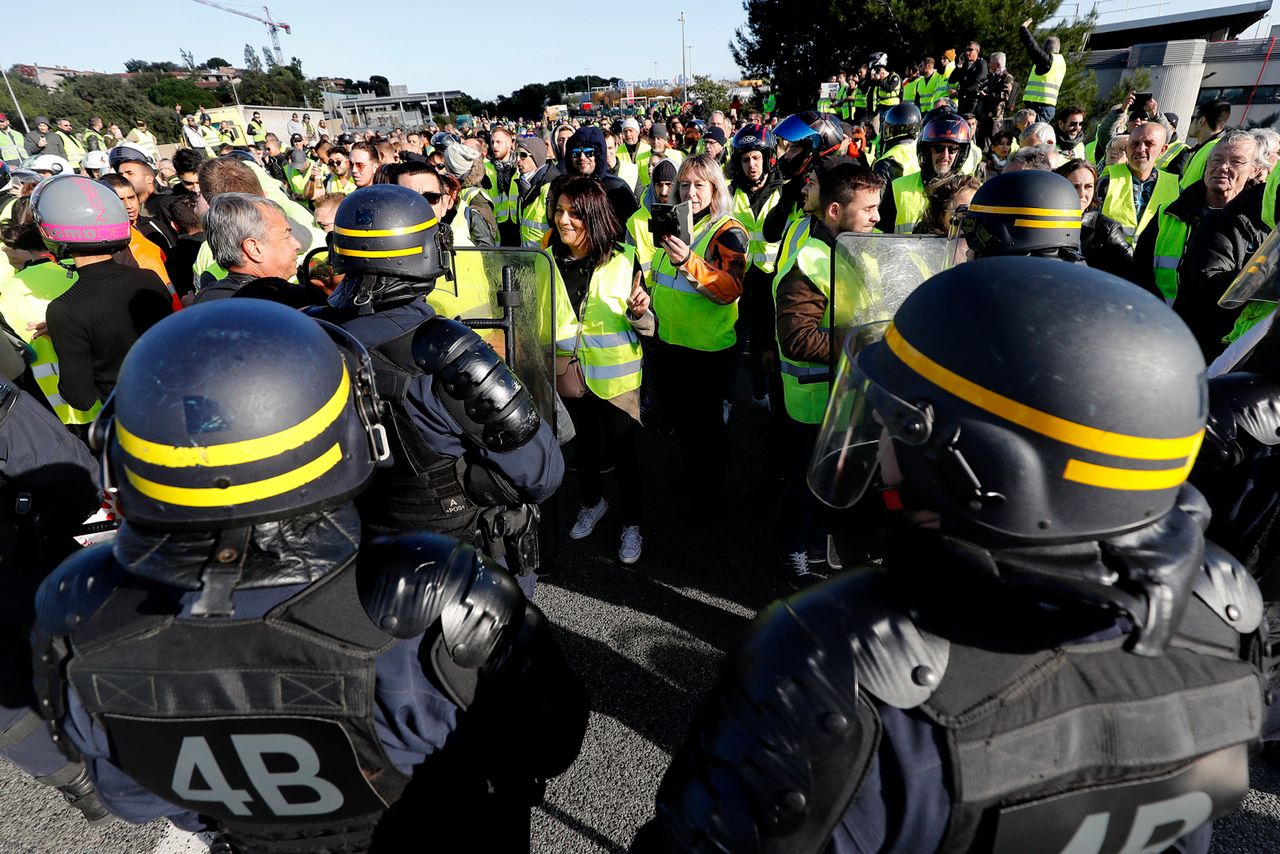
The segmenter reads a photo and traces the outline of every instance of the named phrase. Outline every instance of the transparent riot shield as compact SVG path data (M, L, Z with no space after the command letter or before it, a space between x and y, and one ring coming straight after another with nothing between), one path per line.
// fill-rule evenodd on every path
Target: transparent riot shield
M1280 294L1277 289L1280 284L1280 229L1272 231L1250 258L1243 269L1220 298L1217 304L1226 309L1238 308L1252 301L1274 303L1280 301Z
M946 268L948 240L941 236L915 235L846 233L839 235L832 258L831 281L831 354L839 354L849 333L856 328L880 321L890 320L907 296L926 280Z
M534 398L543 417L560 436L558 411L549 350L553 315L552 261L546 253L534 248L461 247L454 250L451 275L440 278L427 300L440 315L459 319L472 328L501 355Z

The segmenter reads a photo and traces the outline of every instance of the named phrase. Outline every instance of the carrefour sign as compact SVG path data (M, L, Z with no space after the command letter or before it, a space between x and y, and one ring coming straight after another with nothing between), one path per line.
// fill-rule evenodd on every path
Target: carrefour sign
M619 79L613 82L613 88L620 91L630 88L640 89L649 88L667 88L685 85L694 82L683 74L670 78L651 78L632 80Z

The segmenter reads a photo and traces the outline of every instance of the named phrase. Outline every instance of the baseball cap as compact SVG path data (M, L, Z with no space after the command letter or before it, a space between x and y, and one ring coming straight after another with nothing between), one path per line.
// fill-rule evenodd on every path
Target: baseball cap
M304 137L300 134L295 133L291 136L290 141L291 143L298 142L302 142Z

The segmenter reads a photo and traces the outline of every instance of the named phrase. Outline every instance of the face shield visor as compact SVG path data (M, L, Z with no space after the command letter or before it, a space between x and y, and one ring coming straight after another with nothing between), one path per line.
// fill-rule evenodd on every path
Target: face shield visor
M861 499L879 469L882 434L909 445L924 445L931 433L932 415L927 406L917 406L895 396L878 385L863 372L859 364L870 347L881 343L891 321L881 321L858 327L846 339L842 349L830 398L807 476L808 486L821 501L837 509L849 508Z
M947 234L947 245L944 258L944 269L948 269L973 259L967 239L967 231L964 226L969 217L969 210L968 205L961 205L952 212ZM972 230L971 222L968 231Z

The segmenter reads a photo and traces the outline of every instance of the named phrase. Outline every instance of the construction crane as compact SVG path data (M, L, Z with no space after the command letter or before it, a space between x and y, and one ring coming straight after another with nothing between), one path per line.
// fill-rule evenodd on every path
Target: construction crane
M291 28L288 24L271 19L269 8L263 7L266 17L264 18L236 9L221 5L211 0L194 0L194 2L257 21L266 25L270 33L277 63L283 66L283 57L278 32L281 28L286 34L291 34Z

